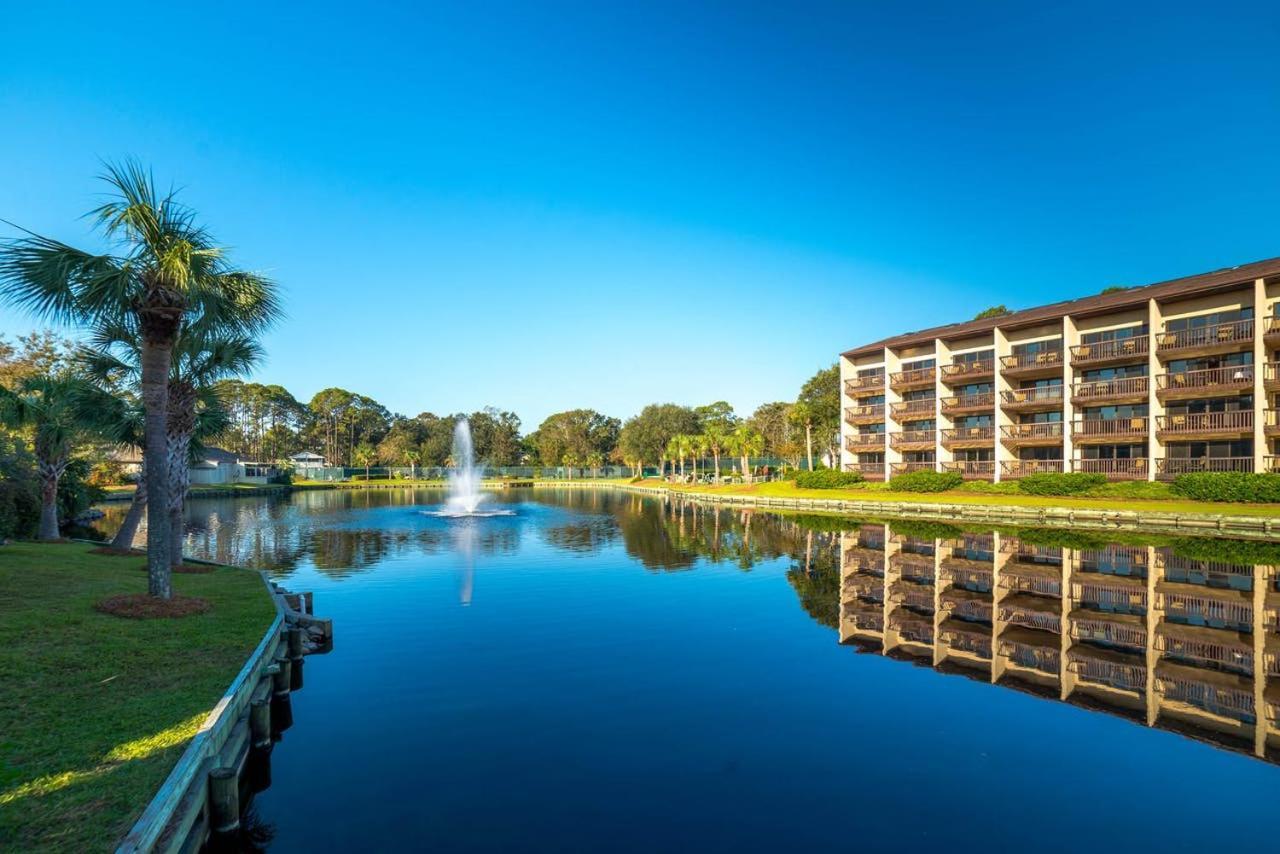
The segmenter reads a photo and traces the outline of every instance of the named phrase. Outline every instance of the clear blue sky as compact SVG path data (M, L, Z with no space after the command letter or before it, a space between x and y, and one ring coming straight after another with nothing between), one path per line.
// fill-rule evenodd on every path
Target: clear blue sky
M1023 306L1280 255L1280 6L1215 3L1195 13L1172 4L698 4L327 4L136 4L13 4L0 25L0 217L72 241L86 240L81 214L93 204L100 159L136 156L179 185L244 265L270 271L285 287L289 317L268 337L269 360L256 377L285 385L303 400L330 384L369 394L402 413L462 411L493 403L519 412L529 430L550 411L584 405L623 417L654 399L696 404L724 397L745 413L762 401L793 397L800 383L843 349L889 333L965 318L993 302ZM0 308L0 332L13 334L36 324Z

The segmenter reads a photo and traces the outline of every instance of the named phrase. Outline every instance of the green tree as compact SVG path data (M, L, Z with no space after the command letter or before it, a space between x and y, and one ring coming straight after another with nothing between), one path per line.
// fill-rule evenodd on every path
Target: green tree
M659 463L660 474L665 473L665 462L676 459L669 451L668 446L672 437L678 434L691 434L701 431L696 413L690 408L669 403L646 405L640 413L623 424L618 439L620 452L643 464L650 461Z
M370 467L378 461L378 456L377 449L372 445L368 443L362 443L354 449L354 462L365 469L365 478L367 482L370 477Z
M740 422L731 405L725 401L717 401L711 404L697 407L693 410L699 422L699 432L704 432L709 428L718 428L725 433L732 431Z
M973 319L978 320L1000 317L1013 313L1003 304L992 306L977 313Z
M279 314L274 285L263 276L231 268L226 253L197 222L193 211L178 202L174 192L158 193L150 174L135 162L119 167L111 166L104 177L112 196L91 214L115 251L104 255L83 251L53 239L31 233L0 246L0 298L42 317L89 326L107 319L131 318L140 337L145 434L144 453L149 494L148 589L153 596L170 598L170 540L166 515L168 500L167 434L168 384L172 348L185 321L210 318L252 332L260 331Z
M733 449L741 458L742 472L744 479L750 483L753 473L750 463L750 458L760 456L763 452L765 445L764 437L759 431L752 427L744 424L735 429L731 436L731 445Z
M570 453L580 460L593 453L599 453L603 458L613 454L617 448L620 425L619 420L589 409L577 409L552 414L545 419L529 437L530 444L536 449L538 457L543 465L552 466L558 465L565 453Z
M785 402L772 402L759 405L747 423L763 435L765 442L765 454L790 459L796 452L798 445L793 437L795 433L790 415L793 404Z
M38 535L41 540L58 540L60 530L57 507L59 482L78 447L92 436L101 435L110 425L110 414L117 406L114 398L82 379L66 376L27 376L18 381L16 390L0 387L0 421L29 435L34 452L40 482L41 510Z
M835 364L819 371L803 385L793 411L793 418L806 429L806 450L809 470L813 470L813 446L815 437L828 456L838 452L839 441L840 406L839 366Z

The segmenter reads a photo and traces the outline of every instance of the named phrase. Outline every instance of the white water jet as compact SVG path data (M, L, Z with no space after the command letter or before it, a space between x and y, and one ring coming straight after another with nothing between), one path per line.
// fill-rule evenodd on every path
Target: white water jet
M473 517L513 515L513 510L481 510L480 505L489 497L481 491L483 468L475 465L474 448L469 422L464 417L455 424L452 451L453 466L448 474L449 494L443 509L432 514L447 517Z

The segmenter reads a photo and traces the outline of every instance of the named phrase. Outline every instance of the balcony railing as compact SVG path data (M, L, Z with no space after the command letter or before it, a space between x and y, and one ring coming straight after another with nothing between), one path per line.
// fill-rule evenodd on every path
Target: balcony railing
M1029 408L1035 406L1047 406L1051 407L1060 406L1064 397L1064 388L1061 384L1029 388L1008 390L1001 393L1003 406L1007 409L1014 409Z
M847 450L854 453L883 451L885 438L884 434L855 434L846 438L845 446Z
M890 433L890 446L894 448L901 448L908 445L918 445L925 444L932 448L937 439L936 432L931 429L926 430L913 430Z
M935 463L925 461L896 462L890 465L891 474L895 476L912 472L925 470L930 471L935 470Z
M1263 472L1280 473L1280 456L1270 455L1264 456Z
M974 394L950 396L942 398L942 410L944 414L949 414L970 411L989 411L994 409L995 401L995 392L983 392Z
M1059 350L1045 350L1033 353L1012 354L1001 357L1002 372L1007 374L1021 372L1044 371L1060 369L1064 362L1063 352Z
M1246 319L1208 325L1176 331L1166 331L1159 334L1157 352L1162 356L1184 351L1201 350L1209 351L1225 349L1235 349L1237 345L1244 345L1252 342L1254 334L1254 319Z
M1280 410L1268 408L1264 410L1263 415L1264 419L1263 424L1264 430L1267 436L1274 436L1280 433Z
M937 373L935 367L928 367L905 370L893 373L890 378L890 388L897 389L928 385L935 383Z
M1149 335L1132 337L1071 346L1072 362L1074 366L1085 367L1130 360L1137 361L1146 357L1149 351Z
M1252 432L1254 421L1254 412L1250 409L1230 411L1174 414L1159 415L1156 419L1156 433L1160 438L1187 435L1247 434Z
M1167 458L1157 460L1157 476L1163 479L1171 479L1181 474L1208 472L1254 472L1254 457L1198 457L1196 458Z
M964 444L979 445L987 445L993 443L995 436L995 425L973 427L951 428L941 430L941 440L944 447L950 447Z
M1280 362L1271 361L1263 364L1263 382L1267 390L1274 391L1280 390Z
M985 359L953 363L942 367L941 376L943 383L954 384L976 381L994 376L995 362L994 357Z
M1088 381L1074 384L1072 391L1072 399L1074 403L1083 404L1123 400L1127 399L1146 400L1149 390L1149 378L1145 376L1137 376L1105 381Z
M1060 441L1063 437L1063 422L1050 422L1020 423L1001 426L1001 440L1007 444L1040 443L1052 442L1054 440Z
M1063 460L1012 460L1001 462L1001 469L1002 477L1009 478L1017 478L1035 474L1052 473L1063 473Z
M852 396L865 395L883 390L885 386L885 378L883 374L876 374L867 376L852 377L845 381L845 390L847 395Z
M963 460L942 463L942 470L956 472L967 478L977 479L993 477L995 472L995 461L983 461Z
M1073 461L1073 471L1077 472L1102 474L1111 480L1146 479L1150 469L1149 460L1143 457L1120 459L1077 459Z
M1264 336L1267 346L1273 348L1280 347L1280 317L1273 313L1265 319Z
M884 463L880 462L853 462L847 463L844 467L846 471L861 473L866 479L883 479L884 475Z
M1113 442L1130 444L1146 438L1148 431L1148 418L1144 416L1124 418L1104 419L1097 418L1077 420L1073 422L1072 431L1073 439L1109 443Z
M872 404L859 406L847 407L845 411L845 420L847 424L854 425L883 421L885 409L884 404Z
M900 421L934 416L936 412L936 400L932 398L899 402L891 404L890 411L892 417L896 420Z
M1218 394L1232 394L1251 390L1253 385L1253 366L1247 364L1227 367L1161 374L1157 376L1157 394L1163 397L1191 397Z

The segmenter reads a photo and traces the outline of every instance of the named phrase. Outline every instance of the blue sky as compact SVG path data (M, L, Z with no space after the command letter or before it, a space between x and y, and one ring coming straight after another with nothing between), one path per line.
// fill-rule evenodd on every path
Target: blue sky
M5 11L0 69L0 218L74 242L90 240L80 215L94 204L100 160L136 156L178 185L243 265L270 272L284 286L289 317L267 337L269 359L256 378L285 385L303 400L330 384L366 393L402 413L465 411L491 403L519 412L530 430L550 411L585 405L625 418L650 400L701 403L724 397L745 413L763 401L793 397L802 381L842 350L875 337L967 317L993 303L1023 306L1280 255L1280 62L1280 6L1220 4L1180 10L1176 4L539 3L393 4L99 4L23 4ZM34 329L37 323L1 308L0 334Z

